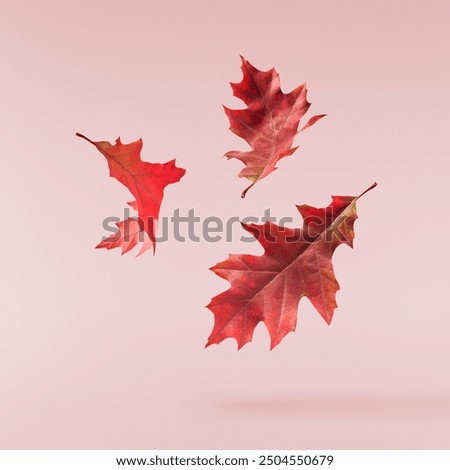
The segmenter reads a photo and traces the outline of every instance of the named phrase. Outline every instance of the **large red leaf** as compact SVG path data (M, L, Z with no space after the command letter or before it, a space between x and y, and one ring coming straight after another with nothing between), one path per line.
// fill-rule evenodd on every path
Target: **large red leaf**
M225 154L226 157L239 159L245 164L245 168L238 175L247 178L253 183L244 190L241 196L245 197L246 192L255 184L275 170L277 162L282 158L290 155L299 147L292 147L301 118L305 115L311 105L307 100L307 90L305 84L301 85L288 94L284 94L280 88L279 74L273 68L268 71L261 71L252 66L249 62L241 56L243 77L241 83L231 83L233 94L247 105L246 109L233 110L223 106L230 122L230 130L240 137L246 140L251 147L251 151L230 151ZM325 115L316 115L311 118L301 130L308 128Z
M143 162L140 156L143 144L142 139L128 144L123 144L118 137L114 146L106 141L95 142L81 134L75 134L93 144L106 158L110 172L110 176L115 178L128 188L136 200L128 204L138 211L138 218L130 218L118 223L118 232L100 243L96 248L122 248L122 254L132 249L141 239L144 243L139 254L147 250L152 244L155 248L155 239L156 227L165 186L178 182L185 173L184 169L176 167L174 159L164 164Z
M352 247L354 235L353 226L356 219L356 200L377 185L375 183L359 196L332 196L332 203L324 208L316 208L306 205L296 206L303 218L303 228L292 229L267 222L263 225L241 225L256 238L265 250L263 256L245 255L230 255L228 259L215 265L212 269L217 275L229 281L231 285L230 289L213 298L208 307L215 315L215 324L206 346L217 343L227 338L235 338L239 349L252 340L254 329L261 320L267 327L271 340L271 349L275 347L288 333L296 328L298 304L301 298L306 295L326 322L330 325L336 305L336 292L340 288L333 271L332 256L337 246L343 243Z

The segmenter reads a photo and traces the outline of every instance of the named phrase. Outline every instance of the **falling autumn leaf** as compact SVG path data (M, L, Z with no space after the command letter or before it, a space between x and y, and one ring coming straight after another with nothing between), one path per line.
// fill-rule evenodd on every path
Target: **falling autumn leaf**
M274 171L279 160L293 154L298 147L292 147L301 118L305 115L311 105L307 100L307 91L305 83L287 94L281 92L279 75L273 68L268 71L261 71L252 66L249 61L241 56L243 77L241 83L231 83L233 94L247 105L246 109L233 110L223 106L230 122L230 130L240 137L246 140L251 147L251 151L229 151L225 155L228 159L235 158L243 162L246 166L238 175L247 178L253 183L244 190L241 196L245 197L247 191L259 181ZM312 116L301 130L306 129L326 115Z
M164 164L143 162L140 156L143 144L142 139L128 144L123 144L118 137L114 146L106 141L93 141L78 132L76 135L86 140L95 146L106 158L110 172L110 176L115 178L128 188L136 200L129 204L138 211L138 217L127 219L118 223L118 231L100 243L96 248L122 248L122 254L128 252L142 239L144 243L139 254L143 253L152 246L155 250L155 237L156 227L165 187L170 184L178 182L185 173L184 169L176 167L174 159Z
M245 229L255 237L264 249L264 255L258 256L241 254L231 255L224 261L211 268L214 273L230 282L231 288L213 298L208 306L214 315L216 321L206 346L218 343L227 338L235 338L239 349L251 340L256 326L262 321L267 328L271 339L271 349L275 347L288 333L296 329L298 304L302 297L307 297L327 323L331 323L336 305L336 292L340 288L333 271L332 256L336 248L341 244L353 245L354 233L353 226L356 219L356 201L364 194L375 187L376 182L359 196L332 196L332 203L324 208L316 208L306 205L296 206L303 218L303 227L295 229L284 227L268 222L263 225L242 224Z

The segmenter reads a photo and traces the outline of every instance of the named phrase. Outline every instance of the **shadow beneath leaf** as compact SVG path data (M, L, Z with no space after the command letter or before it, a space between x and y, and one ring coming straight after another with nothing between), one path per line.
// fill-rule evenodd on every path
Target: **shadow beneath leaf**
M229 413L250 414L266 414L312 416L316 417L322 415L326 417L334 416L396 414L431 414L450 415L450 394L444 395L436 395L394 396L374 394L312 394L293 396L281 396L242 398L214 403L214 407L220 411Z

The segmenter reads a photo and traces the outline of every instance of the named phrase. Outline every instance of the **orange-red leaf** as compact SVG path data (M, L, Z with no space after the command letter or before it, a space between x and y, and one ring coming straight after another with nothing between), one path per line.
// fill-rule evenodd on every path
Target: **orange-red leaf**
M78 132L77 135L93 144L106 158L110 172L110 176L115 178L128 188L136 200L129 204L138 211L138 218L127 219L118 223L118 232L100 243L96 248L105 248L109 249L122 247L122 254L130 250L138 243L141 230L142 232L144 244L139 254L147 250L151 244L155 247L155 237L156 227L165 186L178 182L185 173L184 169L176 167L174 159L164 164L143 162L140 156L143 144L142 139L128 144L123 144L118 137L114 146L106 141L93 141Z
M336 292L340 288L333 271L332 256L337 246L343 243L352 246L354 236L353 225L357 217L356 210L356 200L376 185L376 183L359 196L333 196L331 204L324 208L316 208L306 205L296 206L303 218L303 227L295 229L284 227L268 222L263 225L241 225L253 235L264 248L263 256L245 255L230 255L228 259L215 265L212 269L217 275L229 281L231 285L230 289L213 298L208 306L214 315L216 321L206 346L220 342L227 338L235 338L239 349L252 340L254 329L261 320L267 327L271 340L271 349L275 347L288 333L296 328L298 304L301 298L306 296L327 323L331 323L336 303Z
M307 100L307 90L305 84L301 85L288 94L281 92L279 75L273 68L268 71L261 71L252 66L249 61L241 57L243 77L241 83L231 83L233 94L247 105L246 109L233 110L223 106L230 122L230 130L240 137L246 140L251 147L251 151L229 151L224 155L228 158L235 158L241 160L246 166L238 175L247 178L253 183L244 190L241 196L245 197L246 192L255 184L275 170L277 162L282 158L291 155L297 148L292 146L301 119L309 109L310 104ZM301 130L308 128L325 115L316 115L311 118Z

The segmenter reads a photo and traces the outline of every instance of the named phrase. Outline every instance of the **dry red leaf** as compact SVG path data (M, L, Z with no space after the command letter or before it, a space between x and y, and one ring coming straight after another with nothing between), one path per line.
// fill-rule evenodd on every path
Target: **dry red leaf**
M138 218L129 218L118 223L118 232L98 244L96 248L122 248L122 254L128 252L142 239L143 245L138 255L141 254L152 246L155 250L155 239L156 227L165 186L178 182L185 173L185 170L175 165L175 159L163 164L144 162L140 156L143 144L142 139L128 144L123 144L118 137L114 146L106 141L93 141L78 132L76 135L86 140L95 146L106 158L110 172L110 176L115 178L128 188L136 200L128 204L138 211Z
M330 325L336 306L336 292L340 288L333 271L332 256L336 248L341 244L352 246L354 235L353 226L356 219L356 201L364 194L376 186L376 182L359 196L332 196L332 203L323 209L306 205L296 206L303 218L303 227L295 229L284 227L268 222L263 225L241 225L253 235L264 248L264 255L258 256L241 254L237 255L230 255L228 259L215 265L211 270L219 276L229 281L231 285L230 289L213 298L208 306L215 318L214 326L206 346L218 343L227 338L235 338L239 349L252 340L254 329L260 321L264 322L270 335L272 349L291 331L296 329L298 303L303 296L308 298L326 322Z
M239 177L245 177L252 181L251 185L244 190L241 196L245 197L247 191L259 181L274 171L279 160L294 153L297 148L292 146L301 119L309 109L310 104L307 100L307 91L305 83L301 85L288 94L281 92L279 75L273 68L268 71L261 71L252 66L249 61L241 56L243 77L241 83L231 83L233 94L247 105L246 109L233 110L223 106L230 122L230 130L240 137L246 140L251 147L251 151L229 151L225 155L228 159L233 158L239 159L245 164L245 168L239 173ZM306 129L326 115L314 115L301 130Z

